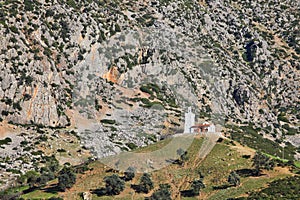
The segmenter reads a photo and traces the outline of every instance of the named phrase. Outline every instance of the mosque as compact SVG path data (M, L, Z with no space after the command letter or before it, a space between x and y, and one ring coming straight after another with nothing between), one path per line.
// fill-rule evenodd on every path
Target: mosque
M185 120L184 133L215 133L215 125L211 123L205 122L201 124L195 124L195 115L192 111L191 107L188 107L188 111L189 112L185 113Z

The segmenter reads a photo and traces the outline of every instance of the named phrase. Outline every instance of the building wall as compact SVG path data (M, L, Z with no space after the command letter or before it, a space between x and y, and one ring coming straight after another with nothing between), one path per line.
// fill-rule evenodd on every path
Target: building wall
M211 124L208 128L208 132L210 132L214 133L215 131L215 125Z
M189 108L187 113L185 113L185 122L184 133L191 133L194 131L189 128L195 125L195 114L191 112L191 108Z

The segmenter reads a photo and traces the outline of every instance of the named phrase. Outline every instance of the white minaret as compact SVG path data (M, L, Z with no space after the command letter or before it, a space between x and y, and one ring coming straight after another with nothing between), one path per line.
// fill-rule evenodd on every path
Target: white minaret
M184 133L191 133L194 131L190 129L192 128L191 127L195 125L195 115L193 112L192 114L191 107L188 107L188 111L189 112L185 113L185 122Z

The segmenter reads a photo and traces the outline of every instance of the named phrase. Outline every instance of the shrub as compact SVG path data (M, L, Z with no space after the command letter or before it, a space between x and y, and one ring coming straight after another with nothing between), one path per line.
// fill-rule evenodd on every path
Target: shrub
M25 10L28 11L34 11L34 2L31 0L24 0Z
M147 193L154 188L154 186L150 176L148 173L144 173L141 178L140 181L140 183L136 189L137 192Z
M10 29L13 33L18 33L18 29L14 26L11 26Z
M127 143L126 145L132 150L136 149L138 146L136 144L132 143Z
M170 188L171 188L169 184L160 184L159 187L159 189L154 192L149 199L150 200L171 200L171 195Z
M6 145L10 143L11 142L12 142L11 138L8 137L4 138L6 139L0 140L0 147L2 145Z
M260 151L274 156L281 157L282 155L281 148L278 143L275 142L265 138L256 131L251 125L247 126L240 126L225 125L232 130L230 134L232 139L239 142L244 145L246 145L252 148ZM294 160L295 149L292 145L288 145L285 149L285 158L290 160Z
M197 180L194 180L192 183L191 188L192 186L192 191L194 195L199 195L201 189L204 188L205 188L205 186L201 179Z
M57 149L57 152L64 153L62 152L66 152L66 150L61 148L62 149Z
M14 109L18 109L20 112L22 109L21 105L20 107L20 102L15 102L17 103L13 103L13 107Z
M232 185L236 186L240 185L240 178L238 174L234 171L233 171L229 174L228 179L228 183L230 183Z
M114 174L113 175L105 177L104 179L106 188L106 194L109 195L117 195L121 193L124 189L125 187L125 183L118 175Z
M67 2L66 3L71 7L75 8L76 10L77 6L74 0L67 0Z
M124 180L127 181L128 181L132 180L135 176L135 168L131 167L127 167L129 168L124 172Z
M177 155L181 156L180 157L178 164L179 163L180 164L184 164L184 162L188 160L188 158L187 151L186 151L181 148L177 150Z
M262 199L263 196L263 199L278 199L282 198L287 199L299 199L300 195L299 196L300 186L300 176L293 176L289 177L271 182L268 187L261 190L257 192L252 192L247 199Z
M8 116L9 114L9 112L4 110L0 113L4 116Z
M65 189L70 188L75 184L76 180L76 175L74 174L72 169L68 167L64 167L59 173L58 180L58 187L60 190L65 191Z
M107 124L114 124L117 122L114 120L107 119L103 119L99 121L102 123Z
M273 160L269 159L271 158L265 155L260 152L256 152L255 156L253 158L253 166L255 167L255 171L256 175L260 175L260 170L263 169L272 170L275 164L274 164Z

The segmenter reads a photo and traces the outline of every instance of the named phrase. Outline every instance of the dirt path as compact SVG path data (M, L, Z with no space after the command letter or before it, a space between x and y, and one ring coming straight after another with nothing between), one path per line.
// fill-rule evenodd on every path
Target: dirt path
M214 147L216 143L220 136L217 134L212 134L207 136L206 136L205 140L199 151L199 158L202 159L206 157Z
M196 158L192 164L191 170L194 171L201 163L204 159L211 151L214 147L216 143L220 136L217 134L209 134L211 135L206 135L199 151L198 157ZM192 182L193 177L189 176L190 175L185 175L180 182L178 186L178 189L174 194L172 199L181 199L180 196L180 191L188 189L188 188L190 184L188 183ZM185 169L189 168L188 167L185 163L184 168Z

